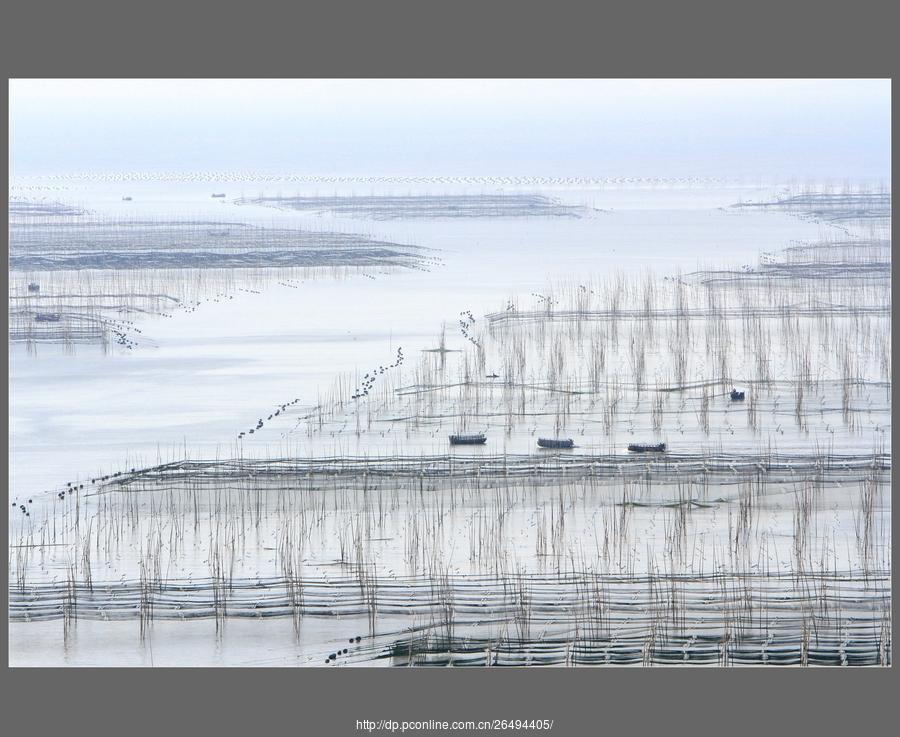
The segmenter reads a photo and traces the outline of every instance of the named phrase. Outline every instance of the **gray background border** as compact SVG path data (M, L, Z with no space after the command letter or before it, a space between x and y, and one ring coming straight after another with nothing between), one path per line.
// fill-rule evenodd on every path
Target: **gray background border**
M260 2L79 2L54 7L50 2L4 4L0 48L7 77L888 77L894 72L897 23L884 2L669 2L657 7L637 0L624 7L566 8L564 3L333 2L322 8L299 2L287 8ZM356 718L433 719L553 718L555 735L680 733L737 735L767 733L844 734L890 731L900 690L894 670L679 669L419 670L313 669L120 671L6 668L0 690L3 730L8 734L200 734L205 735L354 734Z

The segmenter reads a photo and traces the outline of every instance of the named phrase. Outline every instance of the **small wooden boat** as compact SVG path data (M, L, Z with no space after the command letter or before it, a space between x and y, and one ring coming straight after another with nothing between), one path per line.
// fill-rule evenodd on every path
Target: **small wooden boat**
M573 438L563 439L538 438L537 443L539 447L544 448L558 449L563 448L574 448L575 444Z
M629 444L627 448L629 452L643 453L648 452L666 452L666 443L659 443L657 444Z
M731 401L744 401L745 397L745 392L736 390L737 389L732 389L730 393L730 397Z
M451 445L480 445L486 443L486 436L482 433L477 434L464 434L450 435L449 440Z

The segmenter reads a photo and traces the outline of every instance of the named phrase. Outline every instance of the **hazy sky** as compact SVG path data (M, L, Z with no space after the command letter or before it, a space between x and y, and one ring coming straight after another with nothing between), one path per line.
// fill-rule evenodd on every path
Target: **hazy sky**
M10 170L12 174L113 170L219 170L246 169L305 174L382 175L688 176L890 178L890 80L89 80L11 80L10 85Z

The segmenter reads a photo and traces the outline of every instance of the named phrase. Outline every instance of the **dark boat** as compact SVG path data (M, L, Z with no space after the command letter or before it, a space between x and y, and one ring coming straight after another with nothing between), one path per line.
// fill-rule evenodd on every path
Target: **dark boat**
M745 392L736 390L737 389L732 389L730 393L730 397L731 401L743 401L745 398Z
M214 193L210 196L213 198L225 198L226 194L224 193Z
M130 196L123 196L121 200L127 202L132 201L132 197Z
M450 435L449 440L451 445L480 445L486 443L486 436L481 433L477 434L468 434Z
M659 443L657 444L629 444L627 449L631 452L643 453L646 452L666 452L666 443Z
M539 447L544 448L558 449L561 448L574 448L575 444L573 439L562 439L538 438L537 443Z
M40 287L38 283L34 282L32 282L27 285L28 292L32 293L36 293L40 291Z
M41 314L35 314L35 320L39 322L59 322L61 319L61 315L58 313L45 313Z

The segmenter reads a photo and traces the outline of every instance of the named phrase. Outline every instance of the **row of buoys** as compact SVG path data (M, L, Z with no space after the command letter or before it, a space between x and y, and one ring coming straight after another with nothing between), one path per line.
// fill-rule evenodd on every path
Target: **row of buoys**
M397 357L394 363L387 366L380 366L371 372L364 375L361 386L357 388L355 393L351 395L351 399L358 399L367 396L377 377L386 371L401 366L404 360L402 347L398 347Z
M275 417L286 411L287 408L298 403L300 398L294 398L294 399L281 405L272 413L268 415L267 420L270 421ZM263 419L259 418L255 427L248 430L240 432L237 437L241 439L248 434L253 434L257 431L262 429L265 423Z
M471 335L469 331L475 322L475 318L470 310L464 310L459 313L462 318L459 322L462 335L475 346L479 346L478 340Z
M66 493L71 494L78 489L83 488L83 484L79 485L73 485L73 482L69 481L71 482L67 482L67 489L60 491L57 495L58 499L64 499L66 494Z
M201 306L202 302L200 300L191 303L180 303L176 306L188 313L196 311L197 307ZM226 297L229 300L233 300L234 296L223 292L205 300L214 302L225 301ZM161 312L163 313L158 313L161 317L168 318L174 318L174 313ZM239 289L238 291L248 291ZM189 308L189 304L194 305Z
M134 347L138 345L137 342L130 339L125 332L113 329L113 333L116 337L116 343L128 349L129 350L133 350Z
M138 345L138 342L130 337L129 332L141 334L142 330L136 327L134 321L128 320L118 320L109 322L111 331L115 337L115 342L125 348L131 350Z
M325 660L326 664L336 660L339 655L346 655L350 652L348 648L342 648L344 649L339 649L335 652L331 653ZM361 641L361 636L356 636L355 638L351 637L349 640L349 644L360 643Z
M537 299L538 303L543 303L544 301L549 308L553 306L559 304L559 300L555 300L548 296L538 293L532 292L531 295Z
M30 518L30 513L27 508L25 504L18 504L15 500L12 504L12 508L16 508L18 506L22 514ZM32 504L32 499L28 499L26 504Z

